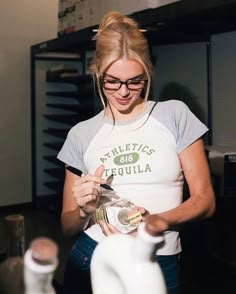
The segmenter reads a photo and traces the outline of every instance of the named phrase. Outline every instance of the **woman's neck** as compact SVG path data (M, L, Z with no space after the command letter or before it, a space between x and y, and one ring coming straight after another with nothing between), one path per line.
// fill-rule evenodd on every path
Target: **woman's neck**
M146 100L145 102L142 98L139 103L132 108L133 109L125 112L123 112L118 110L111 105L107 105L107 106L105 109L105 113L109 118L114 119L117 121L126 121L131 120L135 118L141 114L144 110L146 106Z

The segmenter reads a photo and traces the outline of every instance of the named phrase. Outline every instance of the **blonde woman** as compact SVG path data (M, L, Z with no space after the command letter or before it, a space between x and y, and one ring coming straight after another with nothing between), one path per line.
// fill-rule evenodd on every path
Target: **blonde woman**
M130 18L122 15L118 12L110 12L104 18L95 37L96 49L92 66L100 97L105 109L92 118L74 126L70 131L58 158L68 166L80 170L81 177L66 169L61 220L63 231L67 234L79 236L71 251L65 273L65 283L66 293L86 293L91 291L89 276L90 262L93 251L97 243L107 236L119 232L116 228L103 222L91 225L90 221L95 210L110 192L100 186L107 183L106 179L112 174L113 178L111 186L118 197L128 199L137 205L144 218L148 215L157 215L165 219L168 225L164 233L166 242L156 251L156 258L163 271L169 294L175 294L180 293L179 267L179 255L181 251L181 244L179 236L179 228L182 224L211 216L215 208L214 196L204 151L202 137L208 130L206 126L196 118L184 103L174 100L159 103L148 100L152 73L152 65L150 60L147 40L136 23ZM190 197L183 203L183 189L184 177L189 187Z

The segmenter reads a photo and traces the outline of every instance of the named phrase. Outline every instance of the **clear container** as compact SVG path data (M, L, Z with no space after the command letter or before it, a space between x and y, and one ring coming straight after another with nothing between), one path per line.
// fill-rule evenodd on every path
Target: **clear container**
M118 199L120 200L111 201L104 204L97 208L95 214L95 220L98 224L99 221L105 221L106 223L114 225L121 233L128 233L133 231L137 229L139 225L142 220L142 216L133 203L127 200L123 199Z

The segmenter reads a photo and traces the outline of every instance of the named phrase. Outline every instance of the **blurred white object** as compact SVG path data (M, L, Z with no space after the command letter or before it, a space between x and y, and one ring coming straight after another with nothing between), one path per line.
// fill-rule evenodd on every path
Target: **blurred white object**
M58 248L55 242L50 239L46 238L38 238L34 239L29 248L26 252L24 256L24 276L25 294L57 294L52 284L53 275L58 264L57 253L58 255Z
M91 264L91 277L93 294L145 294L166 294L167 292L165 283L161 269L157 262L153 260L158 245L164 241L164 236L152 236L147 233L145 229L145 224L141 223L138 229L137 237L133 237L129 235L119 234L115 234L108 237L97 245L93 254Z

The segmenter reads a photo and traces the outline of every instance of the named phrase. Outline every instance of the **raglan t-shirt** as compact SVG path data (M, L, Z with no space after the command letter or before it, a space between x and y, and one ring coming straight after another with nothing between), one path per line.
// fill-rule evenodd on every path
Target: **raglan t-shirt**
M57 158L69 165L81 170L84 174L88 173L93 174L99 165L103 164L106 168L102 177L106 178L113 175L111 185L115 192L103 189L103 194L100 200L101 204L104 199L124 198L129 200L138 206L142 206L152 214L159 213L177 207L183 201L183 186L184 178L178 154L207 132L207 128L189 109L183 102L176 100L171 100L163 102L148 101L144 110L137 118L126 121L114 121L109 118L102 111L91 119L81 122L71 128L63 146ZM162 247L157 250L157 255L170 255L180 253L181 245L178 230L165 231L165 241ZM99 225L95 224L85 231L90 237L99 242L105 237Z

